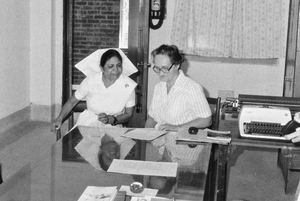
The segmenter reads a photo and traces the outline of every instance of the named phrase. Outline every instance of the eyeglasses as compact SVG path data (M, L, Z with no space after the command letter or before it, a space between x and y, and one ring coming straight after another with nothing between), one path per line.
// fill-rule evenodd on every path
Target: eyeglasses
M159 68L158 66L153 66L153 71L156 73L161 73L159 72L168 73L175 63L173 63L169 68L163 67Z

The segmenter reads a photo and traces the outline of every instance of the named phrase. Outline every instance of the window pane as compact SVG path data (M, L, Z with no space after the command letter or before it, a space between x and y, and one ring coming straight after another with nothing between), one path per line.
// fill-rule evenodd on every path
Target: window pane
M129 15L128 17L129 5L129 0L120 0L120 24L119 47L127 49L128 47L128 23Z

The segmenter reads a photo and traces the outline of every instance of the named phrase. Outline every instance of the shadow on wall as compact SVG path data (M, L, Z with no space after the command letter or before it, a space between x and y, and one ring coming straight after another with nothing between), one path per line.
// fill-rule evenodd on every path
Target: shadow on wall
M181 64L181 69L187 76L188 69L190 65L188 60L185 58L184 62Z
M189 77L191 76L187 75L188 69L190 66L189 61L185 58L184 62L181 64L181 69L184 73L184 74ZM204 92L206 97L210 96L209 95L209 94L206 88L205 89L203 85L202 88L203 86L203 90Z

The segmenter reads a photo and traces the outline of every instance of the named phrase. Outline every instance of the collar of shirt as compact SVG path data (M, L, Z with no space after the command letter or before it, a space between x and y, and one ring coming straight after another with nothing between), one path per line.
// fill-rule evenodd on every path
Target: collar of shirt
M122 74L121 74L117 80L111 85L109 87L105 87L105 85L102 78L103 76L102 71L101 73L97 73L96 78L99 85L100 83L101 88L104 89L109 89L114 87L118 85L123 81L124 83L124 78Z
M175 90L181 89L185 89L185 84L183 83L185 83L184 79L185 81L185 76L182 70L179 70L179 74L174 84L168 94L167 91L167 86L165 81L163 84L163 85L165 89L166 94L170 96L173 92Z

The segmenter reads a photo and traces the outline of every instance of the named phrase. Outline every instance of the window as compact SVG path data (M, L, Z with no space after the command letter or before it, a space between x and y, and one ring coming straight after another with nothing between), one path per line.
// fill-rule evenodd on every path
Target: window
M171 42L179 47L187 54L211 57L220 57L250 59L264 59L281 58L285 56L286 34L286 22L288 15L288 1L284 0L211 0L194 1L177 0L175 4L173 24L172 27Z
M119 48L122 48L127 49L128 47L128 33L129 13L129 0L120 0L120 24L119 41Z

